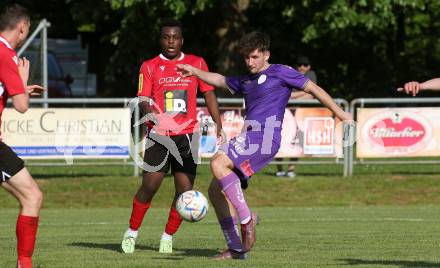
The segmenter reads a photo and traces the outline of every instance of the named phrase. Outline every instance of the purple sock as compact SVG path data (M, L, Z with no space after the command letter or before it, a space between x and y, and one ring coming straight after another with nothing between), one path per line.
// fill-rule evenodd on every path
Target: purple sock
M233 222L234 228L238 237L240 237L240 232L238 228L238 220L236 216L232 216L232 220Z
M241 224L246 223L250 218L250 211L245 200L241 187L240 181L237 175L233 172L219 180L219 184L220 183L225 194L236 210L238 214Z
M221 220L219 220L225 239L227 243L228 249L232 249L236 251L243 251L243 250L238 230L234 224L234 221L232 217L228 217Z

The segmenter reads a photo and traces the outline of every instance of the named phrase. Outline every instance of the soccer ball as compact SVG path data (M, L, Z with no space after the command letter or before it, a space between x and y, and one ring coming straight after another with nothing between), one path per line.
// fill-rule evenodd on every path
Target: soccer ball
M176 209L182 218L187 221L192 222L197 222L203 219L206 215L208 211L209 204L206 198L202 193L198 191L191 190L183 193L178 197L176 204Z

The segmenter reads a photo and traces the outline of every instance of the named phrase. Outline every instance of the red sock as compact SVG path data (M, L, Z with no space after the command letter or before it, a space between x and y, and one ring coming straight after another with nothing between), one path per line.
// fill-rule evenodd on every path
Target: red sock
M177 211L174 206L170 209L168 221L166 225L165 231L168 235L172 235L175 234L179 227L182 221L182 218Z
M133 200L133 206L131 215L130 220L130 229L134 230L138 230L142 223L144 217L146 213L150 206L150 202L145 203L141 203L135 196Z
M16 226L17 246L18 260L20 264L20 267L27 268L32 266L31 258L33 254L38 226L39 217L35 217L22 215L19 215L17 221Z

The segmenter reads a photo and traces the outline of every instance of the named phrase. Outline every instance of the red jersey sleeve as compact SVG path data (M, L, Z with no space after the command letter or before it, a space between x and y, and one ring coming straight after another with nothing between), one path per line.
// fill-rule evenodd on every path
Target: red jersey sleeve
M25 90L23 82L20 76L18 71L18 67L16 63L13 59L11 55L0 55L4 58L0 62L1 62L0 71L0 81L7 92L8 96L12 96L25 93Z
M199 90L203 93L214 90L214 87L210 85L199 79L198 78ZM199 66L195 66L205 71L209 71L208 67L206 63L203 58L200 58L199 61Z
M139 72L138 89L137 96L146 96L150 97L151 96L152 82L152 67L147 63L149 62L144 62L141 67Z

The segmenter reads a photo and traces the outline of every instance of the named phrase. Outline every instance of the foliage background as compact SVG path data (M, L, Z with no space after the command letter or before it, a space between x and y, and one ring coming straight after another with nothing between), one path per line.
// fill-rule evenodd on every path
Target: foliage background
M75 38L80 35L85 45L89 46L89 70L98 74L98 88L100 96L134 96L138 68L143 61L158 54L158 25L163 17L174 17L181 20L185 27L185 52L204 56L212 70L227 74L234 74L244 72L243 64L235 51L237 40L242 34L252 30L259 30L269 33L272 39L272 62L294 65L296 57L301 54L308 55L318 76L319 83L335 97L350 99L357 97L383 97L396 95L394 88L409 80L422 80L438 76L440 69L439 15L440 11L440 0L290 0L277 1L267 0L59 0L24 0L18 1L0 0L1 5L16 1L29 9L35 22L45 17L53 24L49 31L49 38Z

